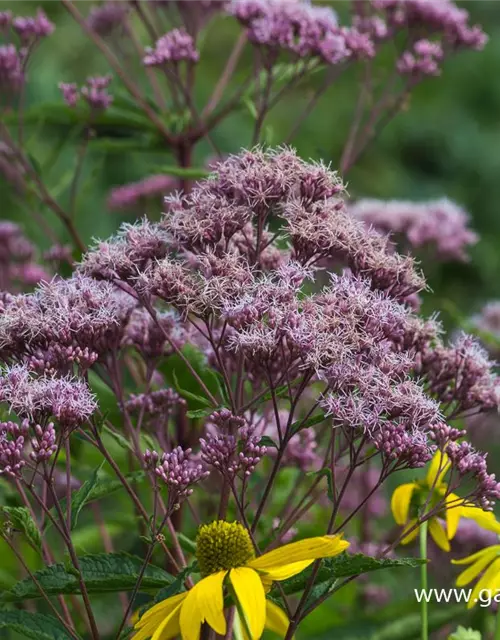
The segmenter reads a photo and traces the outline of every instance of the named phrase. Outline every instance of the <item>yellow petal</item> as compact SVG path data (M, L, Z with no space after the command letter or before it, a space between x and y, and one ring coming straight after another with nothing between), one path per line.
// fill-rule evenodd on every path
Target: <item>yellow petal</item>
M289 625L289 620L285 612L278 606L269 600L266 600L266 615L265 628L285 638Z
M448 540L452 540L456 533L460 519L463 515L463 508L460 504L460 497L452 493L446 497L446 520L447 536ZM448 506L449 505L456 505L454 506Z
M474 520L479 526L487 530L500 534L500 523L496 519L493 513L474 506L464 506L462 509L462 517Z
M251 636L250 640L259 640L262 635L264 629L266 617L266 601L264 589L260 577L256 571L248 567L240 567L231 570L229 576L232 585L234 589L237 600L248 625Z
M302 571L315 561L311 559L284 565L267 570L261 577L265 583L270 582L284 580L297 574Z
M181 604L188 594L182 593L165 600L157 604L144 613L135 626L137 632L133 637L134 640L145 640L153 637L158 628L163 624L163 633L161 637L164 640L168 637L174 637L179 634L179 623L178 623ZM172 631L171 635L167 634Z
M476 604L476 600L481 591L489 589L492 584L498 579L498 575L500 571L500 559L498 559L493 562L480 579L476 584L473 590L466 608L472 608Z
M167 616L185 599L188 594L185 592L166 599L158 603L146 611L135 625L135 628L140 628L147 624L151 623L154 617L155 621L158 618L162 619Z
M226 631L226 621L224 616L223 589L223 582L227 571L221 571L204 578L193 587L189 592L182 606L180 617L180 626L183 640L198 640L200 633L200 627L202 623L206 621L219 635L225 635Z
M431 518L429 522L428 529L431 536L438 547L447 552L451 551L450 550L450 545L445 531L437 518Z
M200 636L200 630L202 622L202 618L200 610L198 606L196 594L196 586L190 589L182 605L180 615L180 627L182 638L182 640L199 640Z
M335 536L325 536L309 538L282 546L263 555L249 562L247 566L252 567L260 571L270 572L283 566L320 558L331 557L336 556L349 547L349 543L343 540L339 534Z
M403 531L402 538L399 544L406 545L413 541L417 536L419 532L419 527L414 528L416 529L410 530L413 528L417 521L416 519L413 519L408 522L408 524ZM405 531L410 531L409 533L405 535Z
M391 508L396 524L403 525L407 523L411 501L414 492L417 486L414 482L400 485L396 488L392 495L391 502Z
M427 474L426 481L429 488L431 487L438 488L443 484L444 477L449 469L451 464L447 454L438 451L434 456L432 460Z
M479 559L468 567L457 577L456 584L459 588L469 583L477 577L492 561L497 555L497 551L490 549L488 553L484 553Z
M467 564L471 564L484 555L489 553L489 552L494 550L500 554L500 545L492 545L472 554L469 556L459 559L451 559L452 564L458 565Z
M150 640L169 640L178 636L180 632L180 614L182 603L181 603L170 613L158 627Z

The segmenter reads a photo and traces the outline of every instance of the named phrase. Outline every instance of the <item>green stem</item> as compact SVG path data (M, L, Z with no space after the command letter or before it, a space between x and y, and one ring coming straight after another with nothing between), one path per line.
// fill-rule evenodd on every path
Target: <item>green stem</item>
M500 640L500 606L498 606L496 617L496 624L495 631L494 640Z
M427 566L427 538L428 522L424 521L421 525L419 530L420 550L420 558L426 562L421 565L421 588L423 595L420 602L421 610L421 640L428 640L428 604L426 600L426 594L428 585Z

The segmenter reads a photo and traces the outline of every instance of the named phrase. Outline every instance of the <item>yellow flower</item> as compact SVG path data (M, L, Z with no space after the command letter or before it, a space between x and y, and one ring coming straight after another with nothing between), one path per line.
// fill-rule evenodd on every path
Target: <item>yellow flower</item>
M133 640L168 640L180 634L183 640L199 640L201 624L205 622L218 634L223 636L226 632L226 620L224 614L224 587L233 598L249 632L250 640L258 640L266 627L285 636L288 625L287 617L281 609L266 599L265 593L274 581L284 580L299 573L317 559L338 555L350 545L339 536L325 536L311 538L288 544L256 557L249 534L241 524L234 522L217 521L200 527L196 542L196 555L202 578L191 590L166 599L149 609L135 625L136 633Z
M428 504L431 508L441 502L446 493L448 488L444 478L451 465L447 455L438 452L431 462L426 478L422 481L417 481L401 485L394 491L391 501L391 509L396 523L403 526L410 532L402 539L401 544L407 544L417 537L419 530L419 526L412 529L417 522L417 517L410 517L410 510L412 499L416 497L419 505L424 505L429 498ZM455 535L461 517L474 520L483 528L500 534L500 525L491 512L487 512L471 503L465 503L458 495L451 493L446 496L443 510L446 524L444 528L438 516L431 517L428 523L429 533L437 545L445 551L451 551L449 542Z
M471 608L475 605L479 595L484 589L496 593L496 589L500 589L500 545L493 545L469 556L458 560L452 560L452 563L458 565L467 564L471 565L458 576L456 583L457 587L463 587L471 582L479 576L484 570L483 576L479 579L470 595L467 607Z

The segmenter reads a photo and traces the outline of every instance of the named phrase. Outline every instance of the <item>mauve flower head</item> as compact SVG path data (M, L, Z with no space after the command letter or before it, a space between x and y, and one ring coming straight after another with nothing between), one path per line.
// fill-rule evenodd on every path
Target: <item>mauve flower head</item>
M500 344L496 344L500 337L500 300L493 300L484 305L480 312L471 317L470 321L472 325L479 333L485 347L496 359L500 358Z
M4 369L0 378L0 401L8 404L11 411L22 418L28 418L44 425L50 417L55 418L61 427L70 429L82 424L93 414L97 407L95 399L87 384L82 380L70 376L60 377L36 376L24 365L15 365Z
M436 395L442 403L453 407L453 414L457 414L469 410L483 411L496 408L500 405L500 381L493 370L494 364L490 359L487 352L474 337L461 333L448 347L439 343L434 347L421 354L421 371L427 381L430 392Z
M460 8L451 0L373 0L374 7L384 12L389 25L396 28L408 27L418 33L423 29L441 36L446 44L456 48L471 48L477 50L483 49L487 41L487 37L480 27L470 25L468 12L464 9Z
M85 84L80 91L82 96L92 110L99 111L103 111L110 107L113 101L113 96L108 91L108 87L112 79L112 75L108 75L104 76L88 77Z
M62 94L63 99L67 106L74 108L77 104L79 100L80 96L80 92L77 85L74 83L70 83L60 82L58 87Z
M160 175L152 175L137 182L130 183L113 188L110 192L107 201L108 209L117 210L132 208L140 204L140 201L155 198L159 198L174 190L176 183L175 179L170 176L158 174Z
M15 478L20 478L22 474L22 470L25 464L23 457L24 449L28 434L29 428L29 422L25 420L20 424L12 422L0 422L0 475L6 475Z
M190 496L193 491L192 486L208 476L209 472L204 469L203 465L194 462L191 456L192 450L188 449L184 450L180 447L176 447L171 453L164 453L160 456L157 452L146 450L144 457L144 461L147 467L151 468L154 472L165 484L169 491L169 503L172 508L184 499Z
M19 36L23 43L28 44L38 39L49 36L53 33L55 26L47 17L44 11L39 8L35 17L15 17L12 21L12 28Z
M87 20L88 27L100 36L107 36L113 33L117 29L122 26L126 17L128 10L127 4L118 0L107 0L104 4L97 6L93 6L90 11Z
M54 244L47 250L43 254L43 259L48 262L58 265L62 263L65 263L69 265L73 265L72 247L69 245Z
M112 285L79 275L67 280L57 279L41 284L33 294L17 297L15 304L11 304L0 318L0 347L15 360L26 359L35 370L46 373L71 372L74 364L84 369L92 365L105 350L118 346L122 321L123 306L118 298Z
M173 311L157 313L154 319L149 312L143 308L139 308L132 311L128 323L125 328L122 340L122 345L133 345L145 358L154 359L171 354L174 348L172 342L176 349L182 349L188 336L184 325L177 314Z
M122 280L129 283L135 281L139 274L145 271L150 264L165 257L168 249L167 242L168 236L162 228L151 223L146 218L134 224L123 224L117 235L107 242L99 242L87 253L83 256L82 263L79 269L82 273L97 279L112 280Z
M464 441L459 443L455 442L451 442L446 446L445 451L449 458L451 463L451 470L458 472L459 476L463 477L467 476L475 481L473 493L469 495L469 499L485 510L491 510L496 500L500 499L500 483L496 479L495 474L488 474L486 458L487 454L476 451L470 443Z
M436 76L440 74L440 63L444 55L443 50L440 44L423 39L414 43L412 50L408 50L403 53L397 62L397 69L403 75L408 75L417 78L424 76Z
M177 64L181 62L197 63L199 59L199 54L197 50L192 36L182 29L173 29L160 38L156 43L154 48L147 48L143 61L146 66L161 66L169 64Z
M143 412L149 416L163 416L167 415L172 411L180 407L186 406L186 401L173 389L167 388L136 395L132 393L125 405L126 410L135 413L139 413Z
M5 31L7 31L10 27L12 23L12 12L10 11L0 11L0 30Z
M261 2L254 0L234 0L227 10L247 28L247 36L252 43L267 50L270 57L267 63L272 64L280 51L286 51L301 58L319 57L328 64L338 64L352 55L361 57L373 55L373 46L368 34L339 28L336 13L329 7L318 7L307 2L284 0L271 0L267 2Z
M7 95L17 92L22 86L24 79L24 75L21 57L16 47L12 44L0 45L0 90Z
M414 248L429 247L433 250L436 258L443 260L449 259L462 260L467 260L467 248L478 241L478 236L469 227L469 216L460 206L446 199L423 202L399 201L384 201L372 199L362 199L349 206L349 213L354 217L384 234L389 233L395 234L396 243L400 238Z

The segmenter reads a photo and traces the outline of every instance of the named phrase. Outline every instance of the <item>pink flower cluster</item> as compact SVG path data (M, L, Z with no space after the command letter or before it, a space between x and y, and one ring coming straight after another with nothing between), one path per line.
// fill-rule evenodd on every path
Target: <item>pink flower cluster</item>
M106 76L87 77L86 83L80 88L74 83L59 83L59 88L62 94L64 102L71 108L76 107L81 97L93 111L104 111L113 103L113 96L108 93L107 89L112 79L110 75Z
M187 62L196 63L199 59L199 54L196 48L192 36L182 29L175 29L162 36L156 43L154 49L148 48L143 61L146 66L160 67L169 64L177 64L180 62Z
M423 202L400 201L394 200L387 201L372 199L362 199L349 206L349 212L355 218L364 222L367 226L371 227L384 234L393 234L396 242L401 241L413 248L430 247L438 259L467 260L467 248L477 242L478 238L477 234L469 228L469 216L460 206L446 199Z
M160 198L164 196L175 189L176 183L175 179L170 176L160 174L149 176L137 182L130 183L113 188L109 194L107 202L109 209L114 210L129 209L140 205L141 201L156 198Z
M306 2L279 0L233 0L228 9L247 29L247 35L251 42L276 54L280 51L287 51L300 58L318 58L329 64L337 64L351 57L372 57L375 53L374 45L368 33L353 29L339 27L336 14L331 8L315 6Z

